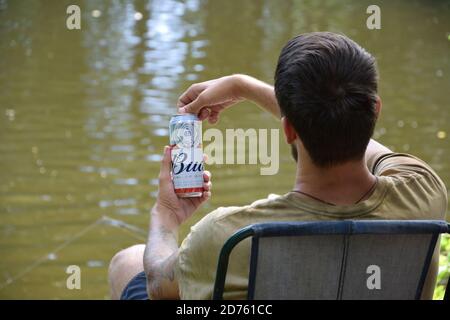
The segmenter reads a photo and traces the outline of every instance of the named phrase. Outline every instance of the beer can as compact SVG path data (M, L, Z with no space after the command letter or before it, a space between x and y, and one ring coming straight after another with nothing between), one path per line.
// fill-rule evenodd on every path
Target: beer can
M175 192L180 197L198 197L202 196L203 190L203 173L204 169L202 143L202 123L195 114L179 114L172 116L169 126L172 166L172 176Z

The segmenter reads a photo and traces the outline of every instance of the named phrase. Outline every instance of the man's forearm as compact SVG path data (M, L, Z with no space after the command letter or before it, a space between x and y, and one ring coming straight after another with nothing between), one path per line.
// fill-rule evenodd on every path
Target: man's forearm
M273 86L252 77L245 75L236 75L238 90L241 96L245 99L251 101L272 114L279 119L281 116L280 110L275 94Z
M144 256L144 267L147 277L147 291L151 299L175 299L179 298L178 293L178 285L174 273L174 267L178 257L178 230L171 228L165 220L162 210L155 207L152 210L152 216L149 234Z

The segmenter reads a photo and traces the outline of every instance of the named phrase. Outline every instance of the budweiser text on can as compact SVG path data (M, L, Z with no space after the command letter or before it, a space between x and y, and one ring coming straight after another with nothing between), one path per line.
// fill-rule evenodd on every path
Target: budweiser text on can
M176 115L172 116L169 126L172 166L172 176L175 192L180 197L201 197L203 190L203 172L204 168L203 161L202 138L202 123L195 114L184 114L182 115Z

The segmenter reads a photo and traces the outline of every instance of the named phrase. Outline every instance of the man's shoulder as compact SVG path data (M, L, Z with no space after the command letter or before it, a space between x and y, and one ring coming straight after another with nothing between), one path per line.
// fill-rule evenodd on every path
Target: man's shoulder
M427 175L431 176L437 180L440 180L439 176L436 173L431 167L431 166L421 159L413 155L404 153L389 153L378 157L374 164L372 168L372 172L377 175L394 176L408 176Z
M438 193L447 194L446 186L435 171L424 161L412 155L399 153L391 153L383 156L378 159L373 169L374 175L390 177L395 185L404 185L413 182L421 184L427 184L429 188Z
M426 218L444 218L447 206L447 190L445 185L436 172L424 161L410 154L392 153L380 158L375 165L374 172L376 175L381 176L390 183L389 191L386 198L387 202L400 208L404 208L408 210L412 213L416 211Z

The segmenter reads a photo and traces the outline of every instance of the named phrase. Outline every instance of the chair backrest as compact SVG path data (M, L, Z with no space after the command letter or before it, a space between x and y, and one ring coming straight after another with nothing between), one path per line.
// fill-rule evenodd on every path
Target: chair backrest
M248 292L248 299L419 299L438 237L442 233L449 233L449 226L445 221L403 220L370 220L350 221L307 222L279 222L255 224L240 230L226 242L220 254L213 299L222 299L229 255L236 244L248 237L252 237Z

